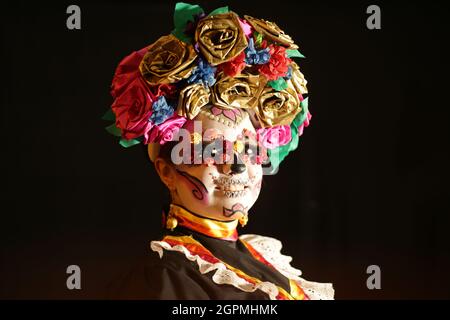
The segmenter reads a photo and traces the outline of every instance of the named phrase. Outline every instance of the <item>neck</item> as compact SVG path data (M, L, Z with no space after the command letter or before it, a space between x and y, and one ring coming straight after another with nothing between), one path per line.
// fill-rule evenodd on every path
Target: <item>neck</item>
M239 220L221 221L197 215L180 206L171 203L167 219L176 219L176 226L180 226L211 237L231 241L236 241L238 237L236 228Z

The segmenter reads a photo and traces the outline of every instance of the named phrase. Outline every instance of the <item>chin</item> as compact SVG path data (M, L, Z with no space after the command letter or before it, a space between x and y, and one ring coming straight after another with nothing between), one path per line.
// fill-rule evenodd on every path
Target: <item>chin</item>
M220 215L224 218L236 218L237 213L247 214L250 209L256 200L252 198L250 192L246 195L240 196L222 196L220 203L216 206L219 210L216 209L215 211L220 211Z
M241 217L242 214L246 215L255 202L257 198L252 188L247 188L244 190L233 190L235 191L221 190L216 188L208 191L207 201L202 203L195 199L193 199L189 193L182 194L190 197L182 197L182 203L184 203L185 208L196 214L219 220L233 220Z

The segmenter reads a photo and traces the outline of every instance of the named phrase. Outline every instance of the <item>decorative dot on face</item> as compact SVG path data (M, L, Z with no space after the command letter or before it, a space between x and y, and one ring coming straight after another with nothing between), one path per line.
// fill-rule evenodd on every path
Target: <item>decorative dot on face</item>
M233 147L233 148L236 152L240 153L244 150L244 146L245 147L243 142L239 140L238 140L234 142Z
M191 142L191 143L196 144L197 144L201 143L202 139L202 138L201 134L197 132L193 132L193 134L192 132L190 136Z

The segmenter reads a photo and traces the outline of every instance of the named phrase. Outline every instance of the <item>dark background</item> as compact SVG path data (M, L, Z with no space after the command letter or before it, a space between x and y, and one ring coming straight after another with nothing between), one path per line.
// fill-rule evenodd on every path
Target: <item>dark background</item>
M241 233L254 233L276 237L284 243L283 253L293 256L293 265L302 269L305 279L334 283L337 299L412 299L450 298L449 116L448 19L450 11L442 2L321 2L199 1L206 12L227 4L240 15L247 14L277 22L300 46L307 59L299 62L308 82L312 123L301 139L300 148L286 159L277 175L266 177L260 198L252 210L249 224ZM150 254L149 241L157 238L160 231L160 210L165 191L140 146L124 150L103 128L108 124L99 119L112 103L109 88L115 67L124 56L153 42L171 31L174 2L164 1L75 3L81 7L82 30L66 29L66 7L72 3L50 4L15 1L2 5L2 60L1 157L2 161L0 297L9 299L100 298L106 284L140 257ZM66 290L66 267L73 263L82 268L82 291ZM382 29L371 31L366 28L366 9L369 4L381 5ZM373 263L381 268L381 290L368 290L366 268Z

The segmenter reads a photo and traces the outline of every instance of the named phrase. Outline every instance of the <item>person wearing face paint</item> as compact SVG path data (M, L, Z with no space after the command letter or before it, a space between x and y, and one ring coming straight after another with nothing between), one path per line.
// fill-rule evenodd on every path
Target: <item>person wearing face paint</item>
M104 118L115 121L106 129L118 137L120 145L127 147L144 143L157 173L169 191L171 200L163 214L164 233L161 238L151 241L147 260L110 286L113 298L164 299L259 299L284 300L334 299L333 284L308 281L301 277L301 271L289 265L290 257L280 254L281 244L278 240L265 236L239 234L238 229L248 223L250 209L258 198L264 174L274 174L288 153L296 149L300 137L312 118L308 108L306 81L294 59L302 56L292 39L273 22L245 15L241 17L226 7L217 9L207 15L199 6L178 2L175 7L175 30L146 47L132 53L121 61L114 75L111 91L114 101Z

